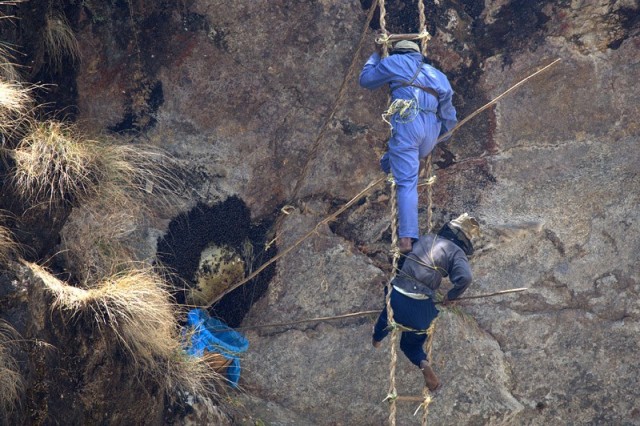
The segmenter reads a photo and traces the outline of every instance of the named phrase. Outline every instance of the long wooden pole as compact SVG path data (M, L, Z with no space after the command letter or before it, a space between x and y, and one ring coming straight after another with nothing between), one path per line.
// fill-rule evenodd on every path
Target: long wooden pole
M353 318L379 314L381 310L379 309L373 310L363 311L339 315L299 320L290 322L255 325L237 328L237 330L256 329L260 328L288 326L314 322L324 322L334 320ZM496 296L525 291L529 288L517 288L515 289L510 289L487 294L483 294L474 296L461 297L453 301L475 299L492 297ZM443 302L435 302L437 305Z

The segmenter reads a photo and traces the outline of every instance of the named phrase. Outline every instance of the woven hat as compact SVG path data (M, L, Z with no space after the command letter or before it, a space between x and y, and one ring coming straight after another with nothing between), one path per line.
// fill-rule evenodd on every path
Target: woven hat
M394 44L393 49L393 51L414 51L420 53L420 48L418 44L414 42L406 40L401 40Z
M463 214L449 222L449 227L454 228L462 232L466 236L469 241L474 237L480 236L480 229L478 221L467 213L463 213Z

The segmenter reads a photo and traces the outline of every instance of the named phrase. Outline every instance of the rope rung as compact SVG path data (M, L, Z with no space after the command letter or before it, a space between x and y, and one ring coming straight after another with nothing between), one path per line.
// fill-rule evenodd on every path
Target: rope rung
M430 34L426 31L419 33L413 33L391 34L383 34L375 41L379 43L385 42L391 43L402 40L411 40L430 39Z
M403 396L398 396L394 399L397 401L416 402L424 402L424 397L422 396L415 396L405 395Z

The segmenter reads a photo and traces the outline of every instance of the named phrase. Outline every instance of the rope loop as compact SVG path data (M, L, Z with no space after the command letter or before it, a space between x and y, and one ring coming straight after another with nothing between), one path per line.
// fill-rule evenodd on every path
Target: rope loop
M383 121L390 125L392 132L393 130L393 125L389 118L396 115L396 122L403 123L408 123L414 120L420 112L437 114L437 111L423 108L420 108L415 99L395 99L382 115Z
M388 394L387 395L383 400L382 402L390 402L390 403L394 402L398 399L398 395L397 392L394 391Z
M387 183L394 185L395 185L395 179L392 173L389 173L386 179Z
M382 32L376 37L375 42L377 44L383 45L387 47L387 48L391 46L391 38L389 34L385 32Z
M415 38L425 43L431 40L432 37L430 33L425 29L424 28Z
M418 184L418 186L430 186L434 185L437 179L437 176L435 175L431 175L431 176L427 178L423 181Z
M402 328L402 326L396 322L392 320L388 320L388 324L386 328L386 329L391 331L394 330L401 330Z
M423 401L416 409L413 415L415 416L419 413L421 409L425 411L422 413L428 413L428 408L432 400L431 396L429 392L428 388L425 387L423 392L423 396L424 400Z

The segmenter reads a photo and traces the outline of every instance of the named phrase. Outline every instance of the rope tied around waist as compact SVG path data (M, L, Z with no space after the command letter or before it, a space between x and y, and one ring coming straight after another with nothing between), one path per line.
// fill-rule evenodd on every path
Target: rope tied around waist
M429 335L430 333L430 329L422 330L415 329L407 326L405 326L392 320L388 320L388 324L386 328L386 330L390 331L397 330L395 331L406 332L412 332L416 334L424 334Z
M386 111L382 115L382 119L393 128L390 118L391 117L397 114L396 122L407 123L414 120L420 112L437 114L437 110L424 108L419 107L417 102L413 99L395 99L390 105Z

